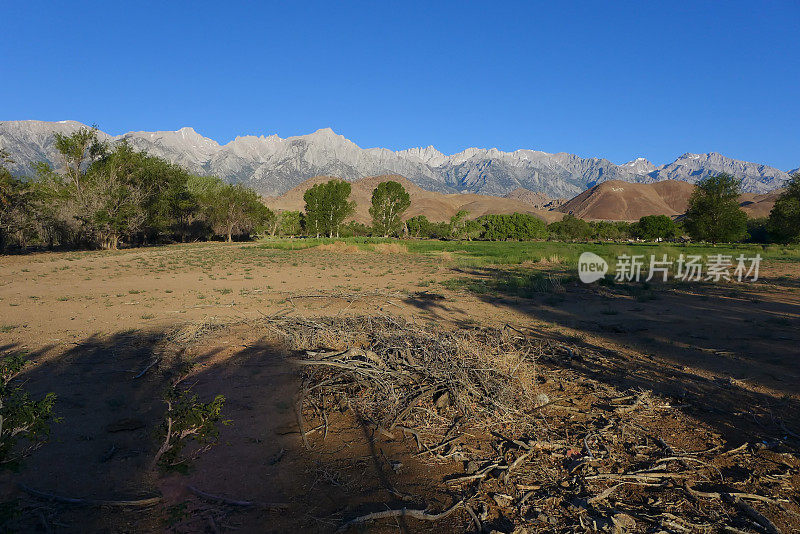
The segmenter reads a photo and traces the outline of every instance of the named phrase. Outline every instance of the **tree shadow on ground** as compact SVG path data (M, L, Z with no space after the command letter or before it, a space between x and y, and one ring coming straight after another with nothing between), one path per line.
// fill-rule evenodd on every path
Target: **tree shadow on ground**
M0 473L3 499L21 513L9 526L20 531L57 529L64 532L108 531L121 532L161 531L196 532L235 530L239 532L330 532L350 517L385 509L386 504L442 508L453 499L438 483L442 478L410 453L411 442L379 443L371 428L351 412L331 415L331 433L323 440L319 432L308 437L312 450L304 449L293 409L298 386L297 374L278 335L249 324L227 326L202 335L171 330L129 331L106 336L95 335L60 351L57 346L30 355L34 362L19 378L35 399L51 391L58 395L55 412L63 421L52 426L51 440L25 460L21 471ZM165 413L164 392L175 380L185 376L180 385L191 388L206 403L219 393L226 396L223 416L233 424L222 427L218 444L189 463L186 474L157 472L149 468L158 444L157 434ZM81 507L34 498L19 489L19 484L54 495L94 500L128 500L163 495L163 503L146 509ZM189 486L214 495L260 503L250 507L237 507L197 498ZM394 490L421 496L426 502L403 501ZM391 458L401 459L405 467L397 474L392 468ZM5 345L0 356L16 351L18 347ZM263 503L287 504L278 510ZM463 522L452 531L463 531Z
M786 299L765 294L762 286L743 286L729 284L671 285L666 284L588 285L572 281L550 283L547 276L518 270L488 267L464 270L469 276L461 286L491 304L521 311L535 321L555 325L557 331L537 325L531 327L537 334L581 347L573 357L555 364L573 369L588 377L621 388L647 389L673 398L675 405L717 430L733 442L788 439L798 446L800 435L800 369L796 366L800 341L800 299L792 295Z

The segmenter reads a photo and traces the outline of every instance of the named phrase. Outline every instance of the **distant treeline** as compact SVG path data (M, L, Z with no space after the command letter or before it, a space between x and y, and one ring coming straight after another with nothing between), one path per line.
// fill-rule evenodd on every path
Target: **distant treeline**
M665 215L644 216L638 222L604 221L585 221L566 213L560 221L547 224L536 216L522 213L485 215L472 219L467 211L459 211L447 222L431 222L423 214L406 219L402 216L410 205L409 195L397 181L383 182L374 190L370 210L373 222L371 227L357 222L343 222L353 213L354 205L349 199L350 183L336 179L312 187L305 194L305 213L288 211L276 215L273 235L291 236L302 235L337 237L364 236L391 236L416 238L505 241L509 240L614 241L637 239L649 241L687 239L716 243L724 242L791 243L800 242L800 174L795 174L767 218L749 218L739 205L740 183L730 175L720 174L701 181L690 199L687 213L677 221Z
M530 214L486 215L472 219L467 211L459 211L447 222L431 222L423 215L405 218L411 198L399 182L383 181L374 189L369 210L372 225L346 221L354 212L350 183L336 179L313 186L304 193L305 210L274 213L263 204L256 192L241 185L230 185L214 177L196 176L177 165L135 150L124 142L109 145L98 140L96 129L82 128L70 135L54 134L54 144L62 160L63 172L57 172L44 162L37 165L35 179L15 179L7 169L8 156L0 149L0 251L33 247L105 248L214 239L241 240L257 236L368 236L497 241L514 240L669 240L687 237L700 242L800 242L800 174L795 174L767 219L749 219L739 206L740 183L728 174L702 179L690 200L688 212L678 222L664 215L645 216L637 222L589 222L566 214L562 220L549 224Z

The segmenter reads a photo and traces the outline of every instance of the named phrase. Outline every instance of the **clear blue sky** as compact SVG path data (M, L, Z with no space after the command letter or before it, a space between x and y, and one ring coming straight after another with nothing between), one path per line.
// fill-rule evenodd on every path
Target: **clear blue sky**
M0 20L0 119L80 120L116 135L131 130L174 130L186 125L223 143L240 134L298 135L328 126L364 147L381 146L394 149L432 145L449 154L469 147L528 148L603 157L620 163L641 155L662 164L686 152L716 152L789 170L800 165L800 2L523 2L517 3L339 2L40 2L4 0Z

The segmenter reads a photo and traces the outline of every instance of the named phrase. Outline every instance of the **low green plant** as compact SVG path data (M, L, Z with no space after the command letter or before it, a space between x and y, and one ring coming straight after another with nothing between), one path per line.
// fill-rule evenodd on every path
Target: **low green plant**
M59 421L52 416L56 398L55 393L48 393L40 401L33 400L21 386L12 384L14 379L26 365L27 359L21 354L14 354L4 357L0 363L0 465L14 466L24 457L46 442L50 431L50 423ZM18 444L24 440L26 445L21 451Z
M219 425L229 425L231 421L222 419L222 410L225 400L224 395L217 395L210 403L203 403L189 390L174 386L166 392L164 400L167 406L164 421L159 432L159 437L162 443L154 458L152 465L167 470L185 471L192 459L215 444L219 435ZM201 446L192 456L186 457L182 454L185 447L191 440Z

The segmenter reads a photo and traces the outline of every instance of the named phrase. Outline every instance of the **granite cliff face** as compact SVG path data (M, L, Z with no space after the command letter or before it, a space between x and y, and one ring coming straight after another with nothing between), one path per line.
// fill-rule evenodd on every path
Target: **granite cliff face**
M187 127L176 131L152 132L131 132L115 137L100 132L100 137L111 142L125 140L134 147L183 166L195 173L216 175L232 183L245 183L265 195L280 195L309 178L322 175L337 176L352 180L384 174L402 175L426 190L447 193L475 193L500 196L520 188L558 198L570 197L607 180L648 183L670 179L694 183L708 175L726 171L742 180L744 192L764 193L782 186L789 177L789 173L764 165L740 161L717 154L685 154L669 164L657 167L642 157L621 165L599 158L584 158L568 153L553 154L534 150L500 151L496 149L470 148L453 155L445 155L431 146L397 151L380 148L362 148L328 128L306 135L284 138L276 136L241 136L223 146ZM59 162L53 143L53 132L68 133L84 125L74 121L47 122L39 121L0 121L0 147L8 151L13 159L12 170L18 174L31 175L31 163L46 160L58 168Z

